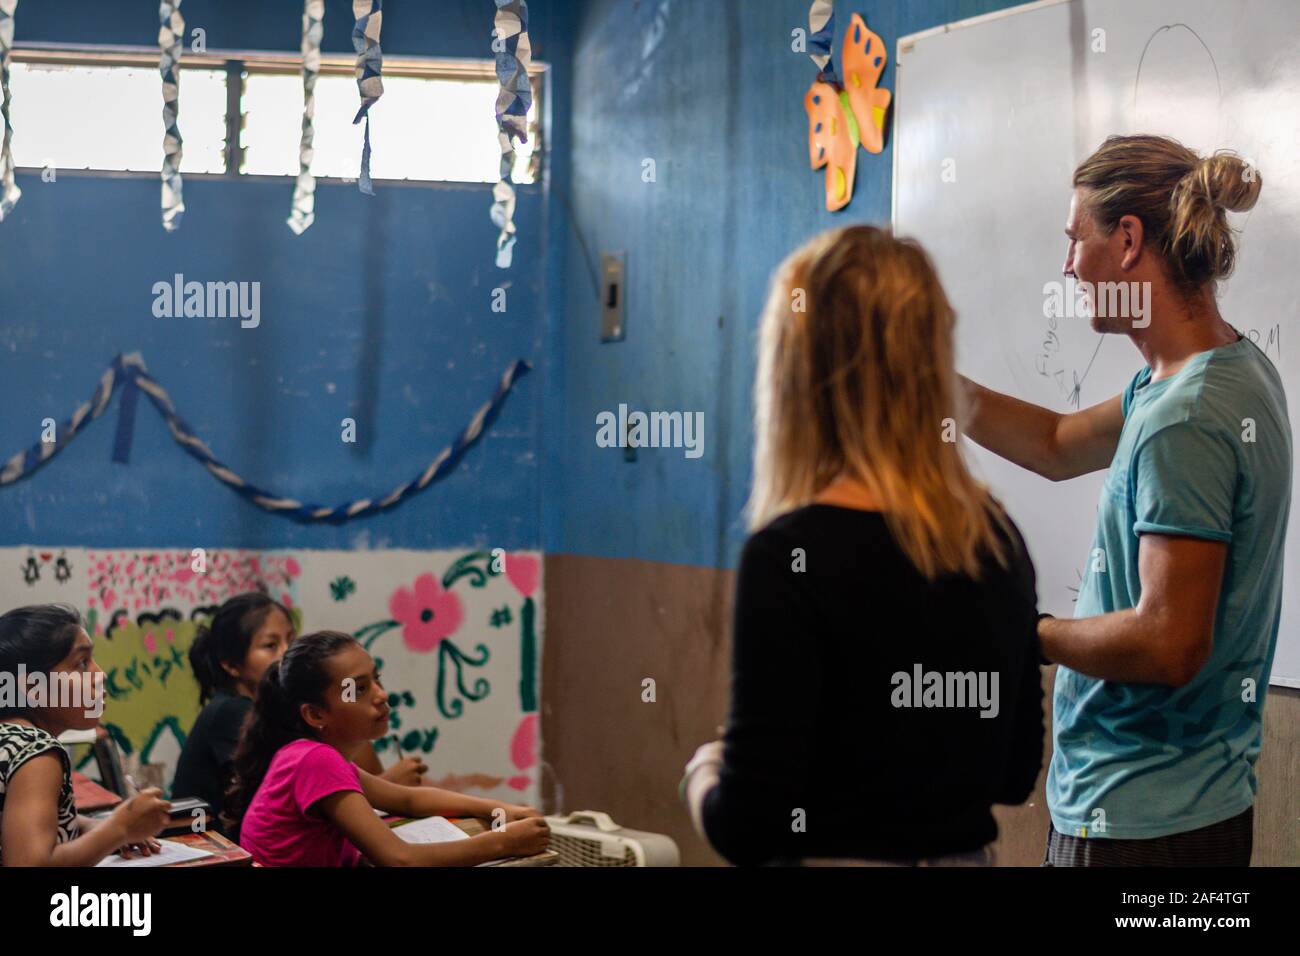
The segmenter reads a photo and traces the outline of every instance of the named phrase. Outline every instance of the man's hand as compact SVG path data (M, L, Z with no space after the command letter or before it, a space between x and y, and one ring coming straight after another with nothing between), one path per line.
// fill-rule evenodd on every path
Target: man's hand
M1206 663L1212 652L1215 621L1228 549L1227 543L1192 537L1143 534L1139 546L1139 573L1142 593L1135 609L1073 620L1044 619L1039 621L1039 637L1045 657L1081 673L1109 681L1161 684L1178 687L1189 683Z

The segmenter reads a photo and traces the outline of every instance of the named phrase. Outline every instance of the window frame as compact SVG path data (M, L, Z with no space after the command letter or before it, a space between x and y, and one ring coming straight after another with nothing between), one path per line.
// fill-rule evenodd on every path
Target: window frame
M185 51L181 60L180 69L223 69L227 75L225 173L183 173L185 180L228 180L254 182L293 183L298 173L256 174L242 172L243 151L238 140L243 121L242 105L245 73L301 76L301 54L244 50L210 50L203 53ZM19 42L12 47L11 58L14 63L71 66L122 66L158 68L160 51L151 47ZM384 55L383 76L450 80L485 79L497 82L494 62L487 60L432 58ZM515 189L527 191L541 186L548 157L546 98L547 62L532 61L529 68L537 119L528 129L533 148L531 160L533 183L515 183ZM387 187L434 188L491 188L493 183L459 180L389 179L374 177L374 183ZM119 179L156 179L161 171L60 168L58 174ZM320 75L355 77L356 55L322 53ZM323 185L356 185L357 177L317 176L316 183ZM39 174L42 167L17 166L18 173ZM184 100L182 94L180 120L184 134ZM162 119L159 113L159 133L162 137Z

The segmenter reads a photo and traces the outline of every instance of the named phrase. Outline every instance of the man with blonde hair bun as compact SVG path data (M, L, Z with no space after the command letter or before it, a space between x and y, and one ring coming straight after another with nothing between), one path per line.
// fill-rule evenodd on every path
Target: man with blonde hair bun
M1147 294L1142 316L1109 314L1095 293L1092 326L1099 333L1128 335L1146 362L1122 394L1079 413L1059 414L969 383L974 407L967 432L976 442L1011 461L1057 482L1109 466L1074 620L1039 619L1043 656L1060 664L1054 692L1054 745L1046 793L1052 820L1045 863L1058 866L1137 865L1248 866L1264 704L1280 621L1284 546L1291 494L1292 440L1282 382L1271 362L1219 314L1216 283L1232 273L1236 245L1224 211L1250 210L1262 190L1260 173L1225 151L1203 158L1171 139L1147 135L1111 137L1075 170L1064 271L1088 290L1138 282Z

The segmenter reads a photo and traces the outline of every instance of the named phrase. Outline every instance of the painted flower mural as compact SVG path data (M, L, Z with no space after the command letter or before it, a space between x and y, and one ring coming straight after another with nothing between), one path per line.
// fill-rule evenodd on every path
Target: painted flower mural
M464 651L450 639L465 620L461 601L450 589L459 579L468 577L472 587L483 587L492 571L477 566L489 556L482 552L473 552L452 563L440 582L430 573L419 575L411 587L399 587L389 598L389 609L392 619L368 625L354 634L368 650L381 635L400 627L404 646L419 654L438 652L438 664L435 698L439 711L445 719L456 719L464 713L465 701L481 701L491 691L489 682L480 676L467 685L466 668L483 667L490 658L488 647L480 642L471 654Z
M245 590L262 590L286 604L298 632L332 627L354 634L381 662L393 717L392 736L374 742L386 760L398 744L403 753L427 755L432 777L447 788L485 791L500 799L533 802L541 774L539 716L536 711L544 586L540 554L483 548L433 551L324 551L208 549L202 564L190 550L64 548L39 544L0 549L11 573L0 579L9 606L63 600L82 608L96 643L95 655L106 674L107 703L103 724L128 762L162 766L165 787L199 710L198 686L186 656L197 630L225 598ZM88 747L74 749L74 765L93 776L96 771Z
M400 588L391 596L389 603L390 614L402 628L403 641L409 649L418 653L429 653L459 628L464 618L460 600L455 594L442 588L430 572L417 578L412 589Z

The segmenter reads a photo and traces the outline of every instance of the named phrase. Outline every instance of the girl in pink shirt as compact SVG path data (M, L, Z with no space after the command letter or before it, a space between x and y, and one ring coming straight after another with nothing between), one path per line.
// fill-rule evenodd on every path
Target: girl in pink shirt
M550 831L538 811L425 786L403 786L371 774L352 763L350 756L388 731L389 706L372 657L352 636L325 631L299 637L264 674L235 756L235 781L226 801L229 814L240 821L239 843L264 866L355 866L364 858L379 866L439 866L472 865L503 857L533 855L547 848ZM375 809L405 817L448 816L499 817L503 812L505 825L466 840L430 845L406 844L376 814Z

